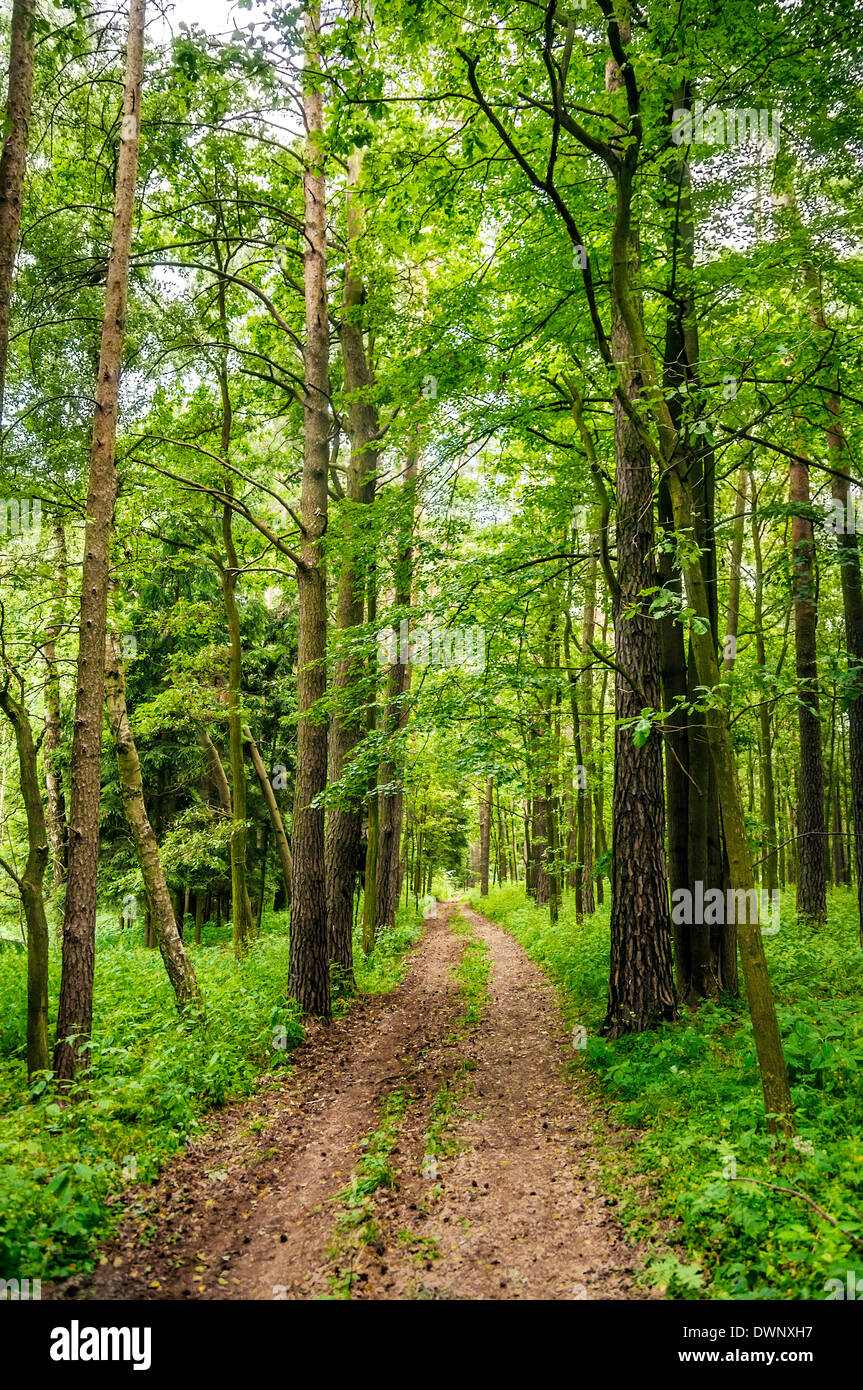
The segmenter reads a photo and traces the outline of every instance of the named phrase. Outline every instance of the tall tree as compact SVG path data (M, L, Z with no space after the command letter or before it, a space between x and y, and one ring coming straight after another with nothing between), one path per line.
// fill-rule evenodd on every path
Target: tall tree
M54 1068L60 1080L70 1081L85 1060L92 1020L98 854L102 716L108 584L114 511L118 482L115 459L119 379L123 358L139 145L146 0L130 0L123 103L111 244L109 256L91 448L81 595L75 720L71 755L68 875L63 937L63 955Z
M849 685L848 705L850 786L853 812L855 855L860 941L863 946L863 589L856 521L850 489L850 479L846 461L847 444L842 419L841 384L837 372L831 379L827 401L828 421L826 436L831 473L831 495L843 520L837 528L837 549L839 558ZM826 337L830 329L825 310L821 278L812 262L807 260L803 268L808 293L810 318L816 329ZM828 362L828 366L835 370L835 363Z
M306 248L304 259L305 316L304 373L304 444L301 501L302 541L297 575L299 596L297 765L293 821L293 863L288 994L296 999L304 1012L325 1017L330 1015L329 955L326 912L324 808L320 801L327 779L327 729L318 707L326 691L327 602L324 539L327 525L330 399L327 270L325 152L319 7L312 3L305 15L306 59L303 74L303 108L307 133L303 179Z
M761 801L761 818L766 828L767 848L762 871L762 886L769 892L778 888L777 841L777 817L772 755L771 720L770 701L761 699L758 706L758 728ZM755 567L753 619L758 667L763 676L767 676L766 649L764 627L764 571L761 534L761 523L758 513L758 495L754 477L751 473L748 478L752 501L751 528Z
M809 472L806 460L801 456L792 459L789 466L789 499L792 510L792 586L797 677L799 684L798 714L800 765L799 810L799 872L797 884L797 905L799 913L813 921L826 921L826 888L827 846L824 803L824 774L816 640L817 608L814 537L810 509Z
M411 666L406 653L400 650L388 670L387 691L384 726L388 739L386 755L380 767L379 780L383 789L379 797L379 831L376 891L376 926L394 927L399 893L399 856L404 804L403 781L404 753L399 741L408 722L408 695L411 683ZM410 607L412 594L414 502L418 471L419 449L417 441L412 441L409 447L404 476L404 488L400 513L395 564L395 603L400 613Z
M361 266L363 224L362 151L354 150L349 157L346 202L347 259L339 331L348 400L348 424L351 446L344 511L344 552L338 582L335 631L346 649L337 654L333 677L334 708L329 739L330 780L336 782L344 775L366 729L357 689L362 681L364 664L361 652L351 648L363 619L367 579L365 553L370 539L360 511L374 500L378 453L378 411L369 391L375 382L364 337L363 306L366 295ZM327 820L326 841L327 909L330 956L347 985L353 982L352 932L354 891L361 852L363 795L351 791L330 808Z
M0 156L0 431L2 431L13 278L20 226L31 113L34 70L34 22L36 15L36 0L13 0L11 22L9 67L3 144Z

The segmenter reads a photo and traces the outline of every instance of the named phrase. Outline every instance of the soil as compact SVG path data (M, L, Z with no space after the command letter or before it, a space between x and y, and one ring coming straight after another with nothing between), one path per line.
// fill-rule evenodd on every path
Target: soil
M411 957L404 981L390 995L361 997L337 1023L309 1027L289 1075L263 1082L258 1096L211 1117L206 1133L166 1167L156 1185L129 1189L119 1230L93 1274L42 1292L49 1297L123 1299L540 1299L630 1299L644 1297L631 1284L639 1253L627 1244L600 1189L594 1143L597 1112L578 1073L552 988L515 940L463 903L441 904ZM402 1095L402 1114L394 1121L387 1156L394 1183L377 1187L368 1202L369 1221L352 1232L345 1227L345 1190L393 1092ZM488 1003L478 1023L465 1022L465 1002L453 973L471 933L489 950Z

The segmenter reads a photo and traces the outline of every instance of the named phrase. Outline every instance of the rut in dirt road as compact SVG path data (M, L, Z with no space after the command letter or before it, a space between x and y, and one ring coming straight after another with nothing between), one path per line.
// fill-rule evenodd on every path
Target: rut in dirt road
M214 1135L191 1146L138 1201L89 1284L57 1291L72 1296L107 1298L297 1299L346 1296L363 1299L553 1299L638 1297L629 1282L634 1259L600 1194L590 1148L596 1114L566 1071L573 1054L551 988L517 942L463 904L446 903L429 924L401 985L389 996L360 1000L342 1021L316 1031L297 1052L295 1073L265 1099L236 1106L218 1120ZM465 963L471 958L474 994L485 997L479 1020L466 1013ZM350 1202L342 1195L353 1174L364 1179L372 1171L379 1179L355 1182Z

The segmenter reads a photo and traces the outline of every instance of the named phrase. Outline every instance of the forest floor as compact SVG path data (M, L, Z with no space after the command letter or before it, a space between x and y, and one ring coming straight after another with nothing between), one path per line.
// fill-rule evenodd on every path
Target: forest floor
M401 984L391 994L361 997L337 1023L309 1027L287 1077L272 1078L258 1096L209 1117L207 1132L165 1168L156 1184L127 1191L122 1222L95 1271L44 1291L50 1297L111 1299L506 1299L641 1298L631 1282L639 1252L627 1244L600 1189L593 1139L598 1113L579 1077L571 1073L572 1048L551 985L511 936L461 903L447 902L429 920Z

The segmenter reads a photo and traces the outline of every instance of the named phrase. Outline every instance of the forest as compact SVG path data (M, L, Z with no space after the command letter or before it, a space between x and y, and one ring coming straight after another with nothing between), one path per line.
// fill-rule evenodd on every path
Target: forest
M0 230L0 1293L5 1299L820 1301L863 1298L863 582L863 11L851 0L260 0L1 0Z

